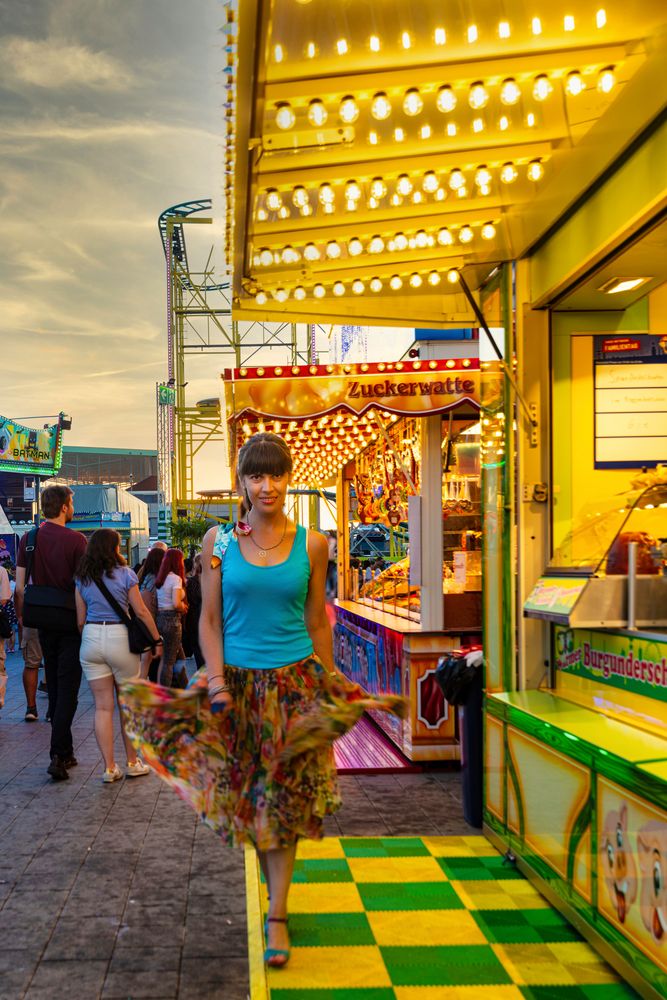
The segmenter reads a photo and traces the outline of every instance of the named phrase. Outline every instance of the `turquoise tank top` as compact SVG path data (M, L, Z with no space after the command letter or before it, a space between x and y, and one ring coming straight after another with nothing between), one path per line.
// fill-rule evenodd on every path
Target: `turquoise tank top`
M310 565L307 549L307 530L299 524L288 559L273 566L257 566L245 561L235 537L230 540L225 550L222 568L223 624L223 651L225 663L236 667L258 669L274 669L302 660L313 653L313 645L304 623L304 611L310 576Z

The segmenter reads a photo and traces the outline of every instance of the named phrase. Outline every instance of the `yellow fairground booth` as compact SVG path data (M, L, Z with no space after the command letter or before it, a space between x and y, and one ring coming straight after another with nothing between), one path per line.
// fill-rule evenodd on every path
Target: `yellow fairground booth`
M356 637L381 621L404 643L400 682L413 698L437 651L466 638L466 619L480 575L485 677L485 831L646 997L667 997L667 763L665 677L664 493L646 493L667 457L666 307L667 115L665 109L666 7L654 0L488 4L410 3L228 0L226 9L226 244L233 275L233 316L238 321L279 321L385 327L471 328L485 331L491 364L479 367L479 494L445 491L443 440L464 440L475 418L470 398L438 413L403 412L392 392L398 359L375 352L385 368L322 371L315 356L291 371L237 371L227 379L237 443L262 422L276 421L298 439L323 418L324 443L304 449L304 478L321 485L336 476L340 510L353 498L354 514L376 516L371 470L392 503L407 506L410 565L406 577L363 591L346 570L344 532L338 624ZM443 500L479 499L481 558L466 556L459 594L444 569ZM392 734L407 753L457 756L451 733L420 730L414 706L409 731ZM383 393L366 412L338 404L365 377ZM337 383L335 404L319 406L320 387ZM373 666L352 658L352 671L374 683ZM425 378L423 364L399 378L406 385ZM327 451L327 430L349 443Z

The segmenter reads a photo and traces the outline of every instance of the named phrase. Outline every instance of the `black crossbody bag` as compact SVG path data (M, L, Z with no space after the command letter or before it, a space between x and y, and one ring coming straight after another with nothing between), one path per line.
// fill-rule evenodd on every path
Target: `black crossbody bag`
M59 588L29 583L37 544L39 529L34 527L28 534L26 541L26 550L25 585L23 601L23 624L28 627L66 634L78 632L75 595Z
M94 582L111 607L121 619L120 623L126 626L128 633L129 648L132 653L140 654L149 649L154 649L158 642L152 637L148 628L142 620L137 617L131 608L129 614L124 611L119 603L113 596L102 580L95 580Z

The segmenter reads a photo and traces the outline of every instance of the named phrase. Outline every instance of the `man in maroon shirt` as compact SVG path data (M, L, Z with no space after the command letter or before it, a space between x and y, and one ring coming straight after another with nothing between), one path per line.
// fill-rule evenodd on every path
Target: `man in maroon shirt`
M39 529L29 581L25 580L27 534L22 537L17 556L15 603L18 618L22 622L24 593L26 582L55 588L74 595L74 575L87 546L85 536L66 527L74 515L72 490L65 486L55 485L46 488L41 494L41 507L45 520ZM82 673L79 656L81 638L78 629L74 624L71 631L55 631L39 628L39 637L44 660L51 718L51 762L47 772L57 781L69 778L68 769L77 763L73 753L71 725L76 711Z

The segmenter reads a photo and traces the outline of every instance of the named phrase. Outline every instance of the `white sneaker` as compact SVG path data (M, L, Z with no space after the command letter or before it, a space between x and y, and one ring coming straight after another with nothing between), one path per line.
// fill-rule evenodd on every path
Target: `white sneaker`
M128 763L126 769L126 777L132 777L149 774L151 769L144 763L140 757L138 757L134 763Z
M113 768L109 769L105 769L102 779L103 783L111 783L122 779L123 775L117 763L115 763Z

